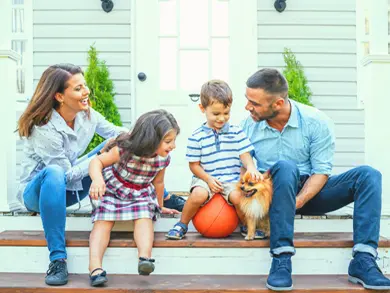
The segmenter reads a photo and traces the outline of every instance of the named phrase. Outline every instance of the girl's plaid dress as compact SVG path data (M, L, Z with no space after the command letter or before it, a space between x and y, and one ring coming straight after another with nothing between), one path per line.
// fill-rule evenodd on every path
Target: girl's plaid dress
M92 215L92 222L99 220L108 221L116 221L133 220L143 218L149 218L155 221L161 210L158 203L155 189L152 182L158 172L168 166L170 162L170 157L161 157L157 155L151 158L141 157L133 155L124 169L120 170L118 163L103 170L103 176L106 183L106 193L94 208Z

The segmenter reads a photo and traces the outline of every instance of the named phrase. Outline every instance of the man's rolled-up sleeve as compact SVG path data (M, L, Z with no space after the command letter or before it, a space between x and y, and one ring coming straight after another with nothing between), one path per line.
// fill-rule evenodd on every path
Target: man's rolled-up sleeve
M310 159L312 168L311 171L311 175L315 174L319 174L330 175L332 171L333 165L333 160L335 147L334 126L333 122L330 120L320 120L312 129L310 147Z

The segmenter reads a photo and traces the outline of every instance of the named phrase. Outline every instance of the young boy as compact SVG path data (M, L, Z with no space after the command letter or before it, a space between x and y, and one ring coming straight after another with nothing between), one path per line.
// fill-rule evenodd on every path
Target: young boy
M254 179L258 180L263 177L257 170L250 154L253 148L249 140L240 127L228 124L232 102L232 93L230 88L226 82L219 80L211 80L203 85L201 89L201 104L199 104L200 110L205 114L207 122L193 132L192 136L188 140L187 153L186 157L189 162L190 169L194 175L190 190L191 194L185 204L182 213L181 218L167 234L165 238L177 240L182 239L188 230L188 224L194 216L200 207L209 201L215 193L220 193L231 206L233 204L242 223L243 218L238 208L241 192L236 189L236 184L239 180L241 168L241 161L243 166L251 175ZM246 236L246 227L242 226L241 231L242 236ZM261 231L256 231L257 238L264 238Z

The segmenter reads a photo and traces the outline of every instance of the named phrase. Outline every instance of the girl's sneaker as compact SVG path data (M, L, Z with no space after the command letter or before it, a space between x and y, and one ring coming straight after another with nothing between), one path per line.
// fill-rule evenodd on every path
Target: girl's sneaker
M150 258L139 257L138 270L139 274L142 275L149 275L154 271L155 267L154 263L155 261L154 259Z

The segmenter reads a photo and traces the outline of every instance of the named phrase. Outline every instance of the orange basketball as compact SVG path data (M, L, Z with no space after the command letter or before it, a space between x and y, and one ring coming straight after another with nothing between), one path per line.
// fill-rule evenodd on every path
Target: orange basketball
M197 231L205 237L214 238L221 238L229 236L236 228L239 222L237 214L234 207L228 204L224 198L219 194L215 194L212 198L207 204L200 208L192 220L193 224Z

